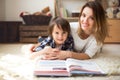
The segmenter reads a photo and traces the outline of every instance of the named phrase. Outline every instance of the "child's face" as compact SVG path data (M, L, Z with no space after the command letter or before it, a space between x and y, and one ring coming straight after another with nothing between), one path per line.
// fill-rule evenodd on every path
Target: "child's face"
M56 24L53 29L52 36L57 46L63 44L67 38L68 34L68 32L64 31L60 28L56 27L58 26Z

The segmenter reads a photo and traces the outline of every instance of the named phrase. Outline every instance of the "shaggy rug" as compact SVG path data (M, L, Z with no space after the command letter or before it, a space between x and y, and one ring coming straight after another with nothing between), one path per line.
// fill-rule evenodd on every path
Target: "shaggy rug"
M38 79L37 77L33 76L33 72L34 64L35 61L32 61L25 58L24 56L16 55L6 54L8 55L4 55L0 57L0 80L38 80ZM107 76L114 75L119 75L120 75L120 56L112 55L108 54L110 55L104 53L100 53L100 54L93 58L94 59L88 59L95 62L100 66L100 68L108 74ZM73 77L69 78L67 78L67 80L70 80L75 78ZM120 77L119 76L116 78L119 78L119 79L113 79L114 80L118 80L120 79L120 78ZM81 80L80 79L76 77L75 79ZM49 80L53 79L54 78L49 78ZM89 78L88 80L93 80ZM44 79L42 78L38 78L40 79ZM46 80L48 79L46 78L44 78ZM109 80L111 79L106 79ZM57 78L55 79L57 80ZM85 80L87 80L86 78ZM96 80L98 80L97 78ZM66 80L66 77L65 79Z

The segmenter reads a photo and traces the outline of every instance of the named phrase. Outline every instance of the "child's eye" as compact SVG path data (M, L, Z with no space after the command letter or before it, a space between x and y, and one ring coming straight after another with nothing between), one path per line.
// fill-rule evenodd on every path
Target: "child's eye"
M66 34L68 32L64 31L63 34Z
M57 31L56 34L59 34Z
M65 31L61 34L65 35L69 33L68 32Z

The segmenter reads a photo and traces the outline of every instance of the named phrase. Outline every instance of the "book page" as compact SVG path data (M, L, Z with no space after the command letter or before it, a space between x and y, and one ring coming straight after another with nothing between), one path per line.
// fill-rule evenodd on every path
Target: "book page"
M66 70L66 65L64 60L39 60L36 65L36 69L35 67L36 70L45 71L51 71L56 70L54 71L59 70Z
M69 58L68 60L67 58L67 62L65 63L67 63L67 67L72 74L105 74L105 72L101 70L99 66L94 62L86 60L78 60Z
M34 70L34 75L37 76L70 76L70 74L67 70L66 65L66 61L64 60L38 60L40 61L36 62L36 65L34 66L36 66Z

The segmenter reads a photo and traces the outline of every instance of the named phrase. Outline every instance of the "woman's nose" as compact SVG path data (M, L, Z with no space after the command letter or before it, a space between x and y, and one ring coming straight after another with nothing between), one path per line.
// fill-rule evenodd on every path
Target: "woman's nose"
M88 22L88 18L84 18L84 22L87 23Z

